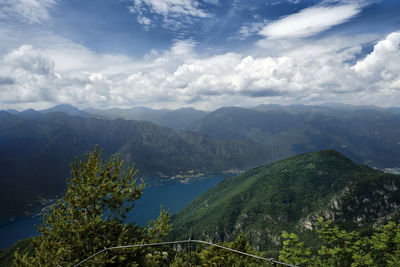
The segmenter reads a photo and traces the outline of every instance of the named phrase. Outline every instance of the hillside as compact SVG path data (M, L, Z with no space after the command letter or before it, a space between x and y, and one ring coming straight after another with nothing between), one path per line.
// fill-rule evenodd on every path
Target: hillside
M135 162L140 172L140 177L149 178L171 176L188 173L217 173L231 169L242 169L273 161L276 149L260 145L250 141L216 140L198 133L180 131L156 125L148 122L118 119L110 120L72 116L58 112L42 113L32 110L28 110L14 115L4 111L0 111L0 164L2 171L0 175L0 218L20 214L35 207L41 199L53 197L63 191L65 186L65 181L69 174L69 166L75 156L81 157L87 152L92 150L96 144L103 148L108 158L111 154L121 153L123 158L130 163Z
M206 116L207 112L190 108L182 108L174 110L165 109L157 110L149 108L143 107L133 107L135 108L124 109L120 108L104 109L86 109L87 113L93 116L98 116L106 118L114 119L119 118L133 120L148 121L158 125L167 127L175 129L183 129L196 122L200 119Z
M353 162L336 151L322 151L299 155L267 165L249 170L242 174L225 180L197 198L180 212L172 218L174 227L171 238L175 239L188 238L191 232L193 239L232 240L241 233L245 233L250 243L262 249L271 249L280 245L280 234L282 230L300 233L304 233L313 228L313 224L316 218L320 216L333 220L348 229L364 227L366 229L373 224L393 215L397 211L400 204L400 176L385 173Z
M400 114L394 109L385 109L368 106L331 105L321 106L311 106L295 105L291 106L263 105L251 109L232 107L221 108L209 114L186 129L194 131L222 140L249 140L279 147L288 155L297 154L321 150L332 149L337 151L357 162L380 168L392 168L400 166Z

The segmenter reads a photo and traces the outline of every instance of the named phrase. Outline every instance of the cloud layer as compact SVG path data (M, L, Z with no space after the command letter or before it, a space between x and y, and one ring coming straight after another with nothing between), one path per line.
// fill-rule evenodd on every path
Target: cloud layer
M183 27L185 23L190 23L191 18L205 18L213 16L201 8L201 6L199 2L195 0L133 0L131 5L128 7L130 12L137 15L137 19L139 23L148 26L152 25L153 23L154 16L161 16L164 22L164 27L171 28L179 28ZM218 4L218 1L208 1L208 4Z
M0 0L0 38L0 105L4 108L46 107L59 103L68 103L82 107L115 107L148 106L158 108L174 108L189 106L205 109L212 109L228 105L251 106L263 103L307 103L340 102L355 104L373 104L385 106L398 106L400 102L400 30L387 34L353 34L317 35L328 29L356 18L361 13L366 1L325 1L274 21L260 18L248 23L237 24L235 30L221 42L243 42L252 38L247 50L242 48L233 50L226 48L208 50L207 46L192 40L173 41L165 48L154 49L138 59L123 53L96 52L89 47L57 34L45 27L45 21L50 19L50 10L57 4L57 0ZM222 5L218 0L193 1L185 0L136 0L129 2L138 16L143 15L143 24L151 27L155 16L176 26L187 18L201 19L212 16L202 7L206 2L213 6ZM25 28L35 30L20 30L17 21ZM7 25L7 17L16 20ZM256 11L247 9L251 13Z
M49 10L51 8L57 3L57 0L0 0L0 19L11 20L17 19L18 21L22 21L30 24L37 23L41 23L46 21L50 19Z
M57 70L57 63L32 46L24 45L4 55L1 61L0 94L3 103L70 103L82 106L96 106L100 107L115 106L146 105L156 107L176 107L190 105L200 108L211 109L224 105L251 105L266 102L295 103L314 103L334 101L353 103L388 105L396 105L400 99L400 45L400 32L393 32L377 43L372 52L354 64L349 64L349 59L353 59L362 51L359 45L347 46L352 42L342 39L336 43L331 41L330 49L322 50L313 57L304 55L298 47L299 54L294 50L288 56L259 56L234 53L225 53L207 57L201 57L194 52L194 44L190 42L177 42L168 50L158 55L151 55L139 64L132 59L129 64L114 64L114 71L87 66L86 71L76 70ZM113 62L105 55L98 55L98 62ZM95 54L90 60L95 60Z

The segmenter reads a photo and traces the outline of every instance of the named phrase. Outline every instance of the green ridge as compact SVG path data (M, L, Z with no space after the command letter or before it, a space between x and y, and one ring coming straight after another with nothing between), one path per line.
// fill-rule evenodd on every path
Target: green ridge
M252 169L236 177L229 178L220 183L197 198L180 212L173 217L174 228L171 238L175 239L186 238L192 233L192 238L219 240L232 240L241 233L245 234L250 243L264 249L280 246L280 234L282 230L307 233L307 227L312 226L313 221L321 215L337 221L348 228L368 227L377 220L393 214L400 203L398 188L400 188L400 176L388 174L353 162L336 151L328 150L299 155L264 166Z

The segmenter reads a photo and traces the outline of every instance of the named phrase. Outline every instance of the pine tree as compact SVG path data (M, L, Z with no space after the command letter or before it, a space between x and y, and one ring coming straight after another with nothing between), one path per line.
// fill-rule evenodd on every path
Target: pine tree
M206 266L235 267L269 266L272 264L268 263L253 258L220 248L220 247L200 245L196 251L191 251L190 255L187 253L181 253L180 255L176 255L173 262L169 265L175 267L180 267L187 266L188 263L191 262L193 266ZM218 245L223 246L239 251L255 255L257 255L256 251L252 249L246 239L244 234L240 234L233 242L219 242Z
M283 232L283 247L279 259L286 262L303 266L351 266L355 267L376 266L400 266L400 223L390 221L386 224L373 230L372 233L367 234L354 231L350 232L339 228L337 225L333 225L331 221L323 221L321 217L318 221L317 235L322 244L314 247L305 247L303 242L296 235L292 233Z
M68 182L65 195L54 204L48 214L44 215L41 226L37 228L40 234L32 240L35 247L35 252L33 257L16 253L14 263L18 266L71 266L90 256L106 247L126 245L158 241L170 231L169 219L169 213L162 210L158 219L149 223L148 227L143 227L129 223L124 223L127 213L134 207L135 201L139 199L143 192L144 184L137 181L137 171L134 167L124 168L124 162L118 154L116 158L112 156L108 162L104 162L101 158L102 152L96 145L94 152L87 154L84 161L75 160L71 167L71 177ZM102 253L90 260L90 265L97 266L111 265L122 266L133 266L144 265L146 251L143 247L121 251L107 251Z

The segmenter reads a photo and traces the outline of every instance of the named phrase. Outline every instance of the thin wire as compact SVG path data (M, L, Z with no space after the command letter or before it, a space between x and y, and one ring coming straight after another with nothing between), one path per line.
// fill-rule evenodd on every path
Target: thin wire
M102 250L97 252L86 259L82 261L75 265L73 266L75 267L79 266L94 257L101 253L102 253L108 250L124 249L128 248L143 247L152 246L167 245L185 243L200 243L205 244L234 252L240 254L258 259L262 260L267 261L272 264L280 264L286 266L295 267L299 267L299 266L291 264L278 261L272 258L266 258L251 254L240 251L219 245L204 241L200 240L184 240L180 241L176 241L162 242L156 243L142 244L130 245L122 246L118 246L107 248L106 247Z
M153 246L166 245L171 244L188 243L189 241L190 240L186 240L182 241L177 241L161 242L157 243L139 244L133 245L119 246L107 248L109 250L119 249L128 248L142 247L151 246Z
M101 253L105 252L105 251L109 249L105 247L103 250L97 252L91 256L84 260L74 266L74 267L77 266L78 266L89 260L94 257Z
M278 261L272 258L266 258L251 254L236 250L226 247L215 244L208 242L200 240L191 240L191 242L194 242L201 243L217 247L223 249L227 250L240 254L258 259L270 262L272 264L276 263L287 266L294 267L300 267L295 265L294 265Z

